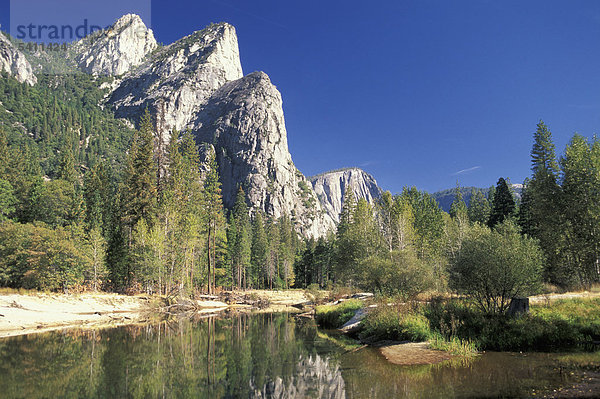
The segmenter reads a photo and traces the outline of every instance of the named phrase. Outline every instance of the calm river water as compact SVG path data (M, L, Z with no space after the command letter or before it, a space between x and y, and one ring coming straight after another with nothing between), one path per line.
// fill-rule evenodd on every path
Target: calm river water
M73 330L0 339L0 397L15 398L163 398L300 398L313 397L336 398L406 398L530 396L535 390L556 386L564 377L556 367L556 354L540 354L485 353L469 363L453 362L429 366L402 367L389 364L375 349L367 348L351 353L318 335L314 321L296 318L288 314L241 315L174 321L151 325L122 327L94 331Z

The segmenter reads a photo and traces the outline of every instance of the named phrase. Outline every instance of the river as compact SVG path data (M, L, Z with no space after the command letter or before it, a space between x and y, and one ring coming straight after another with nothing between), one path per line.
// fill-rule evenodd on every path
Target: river
M172 320L162 323L97 330L74 329L0 339L0 397L17 398L86 398L300 398L312 397L335 398L417 398L531 396L537 391L555 387L567 378L556 362L558 354L485 353L470 361L455 360L435 365L417 366L398 366L391 364L373 347L351 352L323 337L311 319L297 318L290 314L237 314L228 316Z

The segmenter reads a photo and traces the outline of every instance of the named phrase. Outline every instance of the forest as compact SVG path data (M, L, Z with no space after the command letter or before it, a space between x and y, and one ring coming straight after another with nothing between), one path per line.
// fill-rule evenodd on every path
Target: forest
M141 292L165 294L176 292L188 295L230 289L263 288L269 289L353 287L382 294L412 297L424 291L467 293L486 311L503 312L511 297L536 293L550 286L561 290L589 287L600 280L600 141L575 135L558 158L549 129L541 120L534 133L531 154L531 177L525 180L521 200L517 202L505 178L500 178L487 197L475 190L467 207L458 185L450 212L443 212L430 194L409 186L396 196L386 191L374 205L354 197L350 189L346 194L338 227L325 237L304 239L295 232L293 217L284 215L277 220L259 211L251 211L241 184L232 210L223 207L214 149L209 145L197 145L191 132L173 132L167 146L157 139L156 116L146 112L135 130L96 105L104 93L95 77L75 75L50 78L32 88L3 75L0 85L0 286L55 291L103 290L130 293Z

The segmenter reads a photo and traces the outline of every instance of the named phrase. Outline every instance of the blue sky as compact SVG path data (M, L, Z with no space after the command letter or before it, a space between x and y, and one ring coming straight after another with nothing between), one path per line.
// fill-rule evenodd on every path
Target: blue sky
M574 131L589 137L600 130L600 1L440 1L425 0L368 2L362 1L201 0L197 1L156 1L152 2L152 26L158 41L168 44L212 22L226 21L236 26L244 72L265 71L283 95L290 151L298 168L307 175L346 166L359 166L373 175L384 189L398 193L406 184L430 191L453 187L458 179L461 185L490 186L501 176L510 178L513 183L519 183L531 173L529 155L536 124L542 118L549 126L560 154ZM0 21L4 27L8 23L6 5L0 11Z

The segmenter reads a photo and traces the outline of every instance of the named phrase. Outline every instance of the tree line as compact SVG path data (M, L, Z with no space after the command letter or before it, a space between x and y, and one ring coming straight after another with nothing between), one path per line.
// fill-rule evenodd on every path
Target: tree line
M492 300L485 296L479 298L482 307L503 308L506 297L534 290L542 281L566 288L588 286L599 281L600 158L600 143L575 134L561 158L557 159L551 133L542 121L538 124L531 153L533 175L525 181L521 200L517 202L506 179L500 178L487 197L475 189L467 207L458 186L449 214L441 210L432 196L409 186L396 196L386 191L374 204L354 197L350 189L345 195L338 228L324 237L301 239L294 229L294 221L286 214L276 219L249 208L243 185L239 186L234 206L229 211L223 207L215 150L208 144L197 145L190 131L173 132L169 141L158 135L160 124L147 112L133 133L122 165L106 154L99 154L89 165L81 162L81 143L61 146L50 170L38 150L15 139L15 135L0 128L0 286L58 290L86 288L136 292L213 292L220 288L268 288L352 286L391 295L399 293L410 296L427 289L469 291L482 274L495 275L490 270L513 277Z
M282 288L294 285L294 262L296 251L301 244L288 215L275 219L260 212L250 213L245 193L240 185L234 208L228 212L223 207L215 150L209 145L198 146L190 132L173 132L168 145L164 145L156 132L156 122L147 111L133 136L122 172L107 162L98 162L82 175L71 151L62 153L55 180L45 179L36 157L24 153L19 147L9 145L6 133L0 131L0 285L50 290L89 289L105 289L125 292L186 293L204 292L213 293L218 287L239 288Z
M432 195L407 187L398 196L387 192L373 205L362 199L356 200L351 191L347 191L336 235L309 242L297 262L296 276L304 285L317 284L322 287L333 284L349 285L389 295L399 294L410 296L429 289L440 291L451 290L470 294L484 311L504 312L511 297L538 292L544 282L560 289L587 288L600 281L600 143L595 137L590 141L576 134L568 145L563 156L557 161L551 133L541 120L534 134L534 143L531 151L532 177L525 180L521 200L517 200L507 179L501 177L486 197L480 190L473 190L468 207L463 200L460 186L456 187L454 199L448 214L439 209Z

